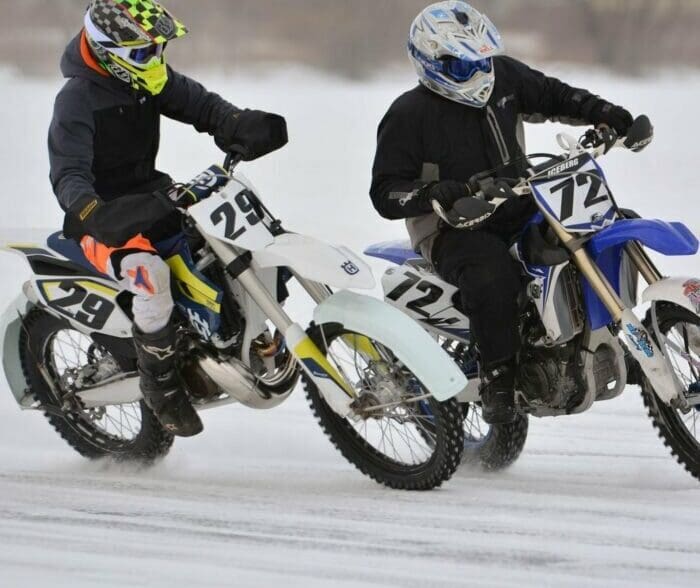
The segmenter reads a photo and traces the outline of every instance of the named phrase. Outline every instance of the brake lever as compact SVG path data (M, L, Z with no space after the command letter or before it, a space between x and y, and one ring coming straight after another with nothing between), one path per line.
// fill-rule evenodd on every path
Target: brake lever
M232 145L230 148L229 153L227 153L224 163L224 169L227 170L228 174L232 175L236 167L243 161L245 156L248 151L247 149L241 145Z

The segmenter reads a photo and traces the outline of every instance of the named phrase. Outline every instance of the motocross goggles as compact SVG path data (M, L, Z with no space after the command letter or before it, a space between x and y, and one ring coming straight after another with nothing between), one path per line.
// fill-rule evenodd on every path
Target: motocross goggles
M117 57L122 61L136 68L145 70L163 63L163 53L168 43L150 43L126 46L115 42L96 27L92 20L89 11L85 14L84 24L87 35L96 43L106 51L112 55Z
M466 82L479 72L490 73L493 67L493 62L491 58L474 61L459 58L451 56L445 56L438 61L442 64L442 73L457 82Z

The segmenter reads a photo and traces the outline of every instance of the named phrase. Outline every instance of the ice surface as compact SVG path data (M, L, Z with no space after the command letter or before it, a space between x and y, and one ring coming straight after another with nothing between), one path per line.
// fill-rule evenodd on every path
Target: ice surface
M523 457L506 473L494 475L462 468L442 490L421 494L386 491L360 475L333 450L314 421L300 391L279 409L261 414L235 406L204 413L206 433L197 439L178 441L166 460L150 471L84 461L60 440L40 414L20 413L7 389L0 392L0 586L105 587L172 586L693 586L700 572L700 517L698 484L673 461L654 434L636 388L630 388L622 398L597 405L590 413L574 418L534 421ZM393 98L413 84L411 76L358 85L292 70L258 78L203 75L206 84L241 105L283 112L288 118L292 142L285 150L243 168L290 229L362 250L369 243L404 237L403 224L383 221L375 214L367 196L376 125ZM696 116L700 77L684 76L638 82L560 67L554 73L651 117L657 132L655 143L644 154L615 153L602 162L618 200L646 216L685 221L697 233L700 226L694 210L700 125ZM0 116L3 193L0 228L58 227L61 216L47 181L46 131L59 81L27 80L3 73ZM160 167L184 181L221 158L212 141L181 125L164 125ZM20 259L3 254L0 303L7 304L29 273ZM555 149L552 125L532 127L528 146L538 151ZM661 265L667 273L700 274L698 259L669 259ZM310 317L308 303L292 304L298 318ZM379 278L385 264L372 260Z

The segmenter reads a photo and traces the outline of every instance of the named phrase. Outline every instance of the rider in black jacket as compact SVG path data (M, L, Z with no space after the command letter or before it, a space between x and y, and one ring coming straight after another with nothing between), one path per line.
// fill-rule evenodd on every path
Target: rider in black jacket
M519 348L517 298L520 287L519 270L509 255L509 246L535 208L527 199L510 200L481 224L476 218L473 230L457 230L442 224L433 210L434 201L448 211L458 199L472 195L466 181L478 173L492 171L494 176L516 178L524 173L522 122L562 121L571 124L608 125L624 136L634 120L628 111L582 89L574 88L503 55L502 41L491 21L464 2L449 1L429 6L413 21L408 50L422 84L397 98L380 124L371 191L373 205L384 218L406 219L413 246L432 262L440 275L460 288L463 308L470 315L471 327L486 371L481 392L484 419L494 424L514 421L515 358Z
M159 147L160 115L193 125L197 131L210 133L224 151L243 148L245 160L252 160L284 146L288 139L283 117L254 110L241 110L165 64L163 53L167 43L186 34L187 30L158 2L151 0L94 0L86 12L83 31L68 45L60 67L68 80L57 97L49 133L50 179L60 204L66 213L63 234L79 241L88 260L102 273L108 274L134 293L134 336L144 399L167 429L185 437L202 431L202 425L175 373L175 338L169 269L153 245L180 232L180 223L175 207L166 195L174 181L154 167Z

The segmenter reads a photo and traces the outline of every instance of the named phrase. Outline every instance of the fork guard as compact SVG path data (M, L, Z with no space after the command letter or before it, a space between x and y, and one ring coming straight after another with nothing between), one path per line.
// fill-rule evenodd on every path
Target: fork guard
M314 312L314 321L319 325L333 323L342 325L345 329L368 337L388 347L394 354L418 379L430 394L440 401L446 401L460 394L468 386L468 380L448 355L420 325L397 309L380 300L348 291L343 290L334 294L317 306Z

